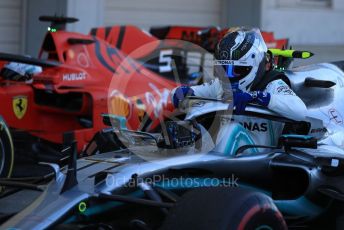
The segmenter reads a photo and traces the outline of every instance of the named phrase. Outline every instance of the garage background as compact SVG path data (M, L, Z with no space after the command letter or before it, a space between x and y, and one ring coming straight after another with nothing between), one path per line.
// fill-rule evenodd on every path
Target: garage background
M79 22L68 26L68 30L84 33L88 33L90 28L98 26L108 26L118 24L134 24L147 30L152 26L160 26L172 24L179 25L212 26L236 26L240 25L251 26L258 26L263 30L275 32L276 37L288 37L293 47L315 50L319 55L314 60L318 61L343 59L344 49L344 27L340 25L344 18L344 1L339 0L210 0L100 0L0 0L0 52L19 53L37 56L44 35L49 24L37 21L40 15L62 15L80 18Z
M222 0L211 0L213 1L205 0L174 0L169 2L174 4L168 4L164 1L158 0L133 0L129 1L125 0L118 0L116 1L106 0L104 6L104 25L119 24L133 24L141 27L147 29L152 25L167 25L171 23L176 24L186 24L200 26L216 24L215 25L221 24L221 18L222 14L221 10L222 6Z
M22 43L24 36L24 28L23 24L25 15L23 10L24 6L22 0L1 0L0 3L0 52L8 52L19 53L23 50L20 48L24 45Z

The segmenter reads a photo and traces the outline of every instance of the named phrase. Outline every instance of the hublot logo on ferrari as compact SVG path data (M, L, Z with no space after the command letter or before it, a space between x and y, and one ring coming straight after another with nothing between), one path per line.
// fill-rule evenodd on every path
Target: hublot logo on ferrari
M241 125L246 129L250 131L266 132L267 130L267 123L261 123L245 122L241 122Z
M74 81L85 80L86 78L86 73L82 72L78 73L73 73L63 74L63 80L66 81Z

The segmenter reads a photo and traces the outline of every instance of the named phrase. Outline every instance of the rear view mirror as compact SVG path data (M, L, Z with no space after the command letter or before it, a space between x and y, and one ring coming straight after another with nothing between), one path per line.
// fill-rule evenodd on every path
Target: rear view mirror
M128 147L131 146L143 146L148 145L153 146L157 146L157 140L155 136L149 133L143 132L138 131L128 130L126 124L127 121L125 117L111 114L102 114L103 119L103 123L107 126L111 126L117 130L114 132L122 143L123 144Z
M122 116L119 116L111 114L102 114L103 120L103 124L107 126L111 126L118 129L127 129L126 124L126 118Z
M138 147L143 146L157 146L157 140L155 136L151 134L144 132L136 131L124 130L120 130L120 135L119 137L123 144L127 146L127 147L134 146Z
M336 85L336 83L331 81L326 80L322 80L311 78L306 78L304 82L304 86L306 87L310 87L325 88L329 88Z
M304 135L300 135L286 134L287 135L282 135L279 139L279 146L282 146L286 149L284 150L289 150L293 147L306 148L311 148L316 149L317 147L317 139L311 136Z

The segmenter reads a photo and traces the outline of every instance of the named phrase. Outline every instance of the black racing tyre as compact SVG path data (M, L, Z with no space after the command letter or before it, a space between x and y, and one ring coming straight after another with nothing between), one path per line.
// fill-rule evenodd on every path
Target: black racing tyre
M160 229L167 230L175 230L173 229L183 230L194 229L199 230L203 229L206 230L210 229L215 230L235 230L239 229L256 230L283 230L288 228L281 214L272 201L271 198L261 193L246 189L235 187L205 187L192 190L184 194L177 202L176 206L172 208L163 223Z
M9 130L1 116L0 117L0 178L9 178L11 175L13 167L14 157L14 151L12 139Z

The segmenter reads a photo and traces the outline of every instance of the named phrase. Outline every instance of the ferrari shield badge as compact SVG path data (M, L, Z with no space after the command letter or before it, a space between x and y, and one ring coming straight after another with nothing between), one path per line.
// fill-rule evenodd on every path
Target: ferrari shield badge
M27 111L28 101L26 96L16 96L18 97L14 97L12 103L13 107L13 111L15 115L18 119L22 119Z

